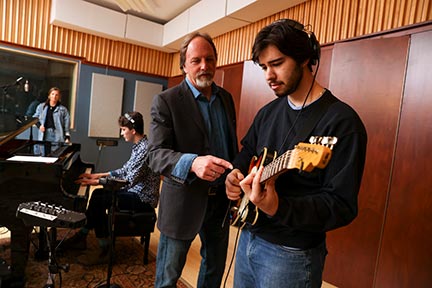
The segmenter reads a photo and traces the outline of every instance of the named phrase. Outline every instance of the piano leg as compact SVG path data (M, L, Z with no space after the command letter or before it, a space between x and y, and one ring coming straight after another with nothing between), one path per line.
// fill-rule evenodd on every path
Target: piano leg
M25 271L29 255L30 242L30 238L32 227L26 226L21 219L16 218L16 207L12 201L0 201L0 211L2 211L0 215L0 226L7 227L10 231L11 236L10 245L10 251L11 259L9 263L11 267L9 283L17 283L17 285L25 283Z
M48 245L46 236L48 232L46 227L39 227L38 240L39 244L36 251L35 252L35 259L38 261L43 261L48 259Z

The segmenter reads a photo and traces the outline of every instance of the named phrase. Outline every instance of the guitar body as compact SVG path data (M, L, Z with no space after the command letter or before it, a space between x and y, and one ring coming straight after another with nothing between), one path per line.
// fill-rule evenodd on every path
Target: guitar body
M275 152L272 154L268 153L268 149L265 147L259 157L254 156L251 161L249 167L249 173L254 172L263 166L264 168L260 181L263 186L266 181L283 173L290 169L298 169L299 171L310 172L316 167L322 169L326 167L331 157L331 151L338 138L328 136L324 137L312 136L310 139L311 144L307 143L300 143L296 145L294 149L286 152L278 157ZM238 200L235 206L231 207L231 225L242 228L247 223L254 225L259 217L259 209L253 204L249 200L245 194L242 199Z
M255 205L251 203L245 194L241 199L237 201L236 205L231 208L231 225L240 227L242 228L247 222L253 225L256 223L259 214L258 209ZM265 166L276 158L277 153L269 154L267 148L265 147L259 156L254 156L251 161L248 169L249 173L257 171L261 166Z

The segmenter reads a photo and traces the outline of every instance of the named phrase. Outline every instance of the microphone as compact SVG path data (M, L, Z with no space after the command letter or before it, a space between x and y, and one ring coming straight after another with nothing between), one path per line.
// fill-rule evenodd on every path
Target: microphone
M23 77L19 77L17 80L16 78L15 85L19 85L20 83L23 79Z
M28 80L26 80L24 86L24 90L25 92L29 92L29 85L30 87Z

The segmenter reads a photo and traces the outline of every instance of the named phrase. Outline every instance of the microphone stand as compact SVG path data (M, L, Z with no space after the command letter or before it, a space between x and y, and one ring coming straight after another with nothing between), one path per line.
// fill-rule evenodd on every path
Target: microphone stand
M110 238L109 253L109 258L107 276L106 284L99 285L97 288L121 288L121 286L115 283L111 284L110 281L112 274L113 259L114 249L114 226L116 202L117 198L117 191L124 187L124 186L128 184L127 180L122 180L109 177L107 178L100 178L99 183L103 185L106 190L111 191L112 195L112 201L111 206L109 212L109 226L108 224Z
M58 273L60 277L60 288L62 284L61 270L68 273L70 268L69 264L60 265L57 261L56 256L56 250L55 243L57 236L57 231L56 227L52 227L48 233L47 227L40 227L41 231L43 229L45 233L47 238L49 255L48 262L48 278L44 288L55 288L55 278Z
M19 85L19 84L23 78L24 77L20 77L12 84L8 84L1 86L0 87L3 91L2 98L1 112L3 113L7 113L6 104L7 90L12 87L15 86Z

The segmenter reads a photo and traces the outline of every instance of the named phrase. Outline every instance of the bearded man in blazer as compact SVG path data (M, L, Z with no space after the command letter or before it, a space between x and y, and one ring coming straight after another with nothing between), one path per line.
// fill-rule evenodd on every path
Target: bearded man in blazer
M180 84L165 91L154 97L151 109L151 121L150 125L148 163L152 170L164 176L161 191L158 213L158 228L161 232L156 261L156 278L155 287L176 287L177 281L181 275L191 243L198 233L202 242L201 251L202 260L199 273L197 287L220 287L224 271L228 244L229 224L228 210L230 201L226 198L224 182L226 175L233 168L230 162L238 152L236 132L235 108L231 94L212 81L216 70L217 54L215 46L210 36L198 32L187 36L180 50L180 67L185 78Z

